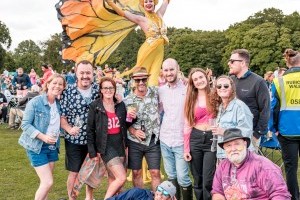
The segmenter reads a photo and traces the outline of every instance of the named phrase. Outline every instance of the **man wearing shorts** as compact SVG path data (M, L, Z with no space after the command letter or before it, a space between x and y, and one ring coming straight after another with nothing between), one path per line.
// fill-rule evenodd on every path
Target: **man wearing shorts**
M156 187L160 184L160 166L161 154L159 140L158 141L159 133L159 123L158 98L158 89L155 87L147 87L148 77L150 76L145 68L141 67L140 69L133 73L132 78L134 81L134 92L128 95L124 101L126 105L127 109L136 109L137 117L137 121L129 128L128 135L128 168L132 169L133 175L133 185L136 187L143 188L142 169L142 160L145 155L151 177L152 181L151 182L152 191L155 191Z
M61 126L65 131L66 168L69 172L67 183L67 187L69 199L72 200L71 193L73 187L79 171L84 160L87 154L87 140L86 125L89 107L89 104L97 98L99 92L98 85L92 83L93 79L93 65L88 61L83 60L76 64L75 71L77 78L76 84L72 85L68 85L67 89L63 92L61 100L61 107L62 111L61 122ZM87 186L86 193L86 200L93 200L93 192L91 187Z

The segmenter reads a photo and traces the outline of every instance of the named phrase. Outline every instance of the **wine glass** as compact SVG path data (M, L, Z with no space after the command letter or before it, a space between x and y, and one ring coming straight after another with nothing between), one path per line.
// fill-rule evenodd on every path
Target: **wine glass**
M215 152L217 149L217 143L218 137L217 135L213 135L213 139L212 137L211 141L212 139L211 152ZM217 122L215 118L211 118L213 119L209 119L209 121L208 121L210 129L218 127L217 126Z
M60 133L59 131L55 131L48 134L48 135L55 139L56 142L55 143L55 144L51 144L47 147L51 150L56 150L56 144L57 141L59 137Z
M75 126L79 128L81 128L83 126L84 122L80 117L80 116L77 115L75 119L74 126Z

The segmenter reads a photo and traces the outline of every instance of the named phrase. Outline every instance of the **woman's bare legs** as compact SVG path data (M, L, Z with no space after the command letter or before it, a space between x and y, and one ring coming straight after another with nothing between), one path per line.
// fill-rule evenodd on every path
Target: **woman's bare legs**
M118 165L113 165L109 167L110 174L111 172L113 176L114 177L110 177L112 175L109 175L109 183L110 182L106 193L104 199L106 199L113 196L114 195L120 190L125 183L126 181L126 171L123 164L116 164Z
M49 192L53 184L53 176L54 162L53 162L48 163L48 164L37 167L34 168L40 180L40 184L38 189L36 192L35 196L35 200L46 200Z

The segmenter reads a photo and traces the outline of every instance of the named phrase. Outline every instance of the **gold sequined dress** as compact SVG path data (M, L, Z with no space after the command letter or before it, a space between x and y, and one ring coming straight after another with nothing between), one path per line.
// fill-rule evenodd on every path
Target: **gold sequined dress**
M88 60L97 65L100 65L104 63L123 40L137 25L123 17L119 16L102 0L60 0L56 5L58 16L63 28L63 36L62 40L63 44L62 55L63 60L68 60L76 62L83 60ZM149 79L149 85L158 85L158 78L163 59L164 51L164 44L169 42L166 35L167 29L161 18L154 13L147 13L140 5L138 0L118 0L117 3L122 9L139 15L145 15L149 22L149 27L146 33L146 40L140 48L138 54L136 65L138 67L142 66L146 68L151 75ZM128 75L134 71L135 67L124 74L120 74L122 76Z
M148 29L146 33L146 40L139 49L137 58L136 67L145 67L150 75L148 84L152 86L153 85L158 85L158 79L160 71L164 56L164 45L169 43L167 36L167 28L160 17L155 13L149 13L145 12L145 16L147 17L148 21ZM132 73L135 69L135 67L130 70L122 75L126 75Z

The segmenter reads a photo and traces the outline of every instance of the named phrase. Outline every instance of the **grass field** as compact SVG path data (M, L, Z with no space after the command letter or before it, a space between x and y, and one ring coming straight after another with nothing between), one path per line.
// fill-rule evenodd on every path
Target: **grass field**
M23 147L18 144L18 139L21 133L21 130L11 130L6 128L7 124L5 125L0 125L0 196L0 200L30 200L34 199L34 195L37 188L39 184L39 180L33 168L30 164L27 158L26 153ZM68 173L64 167L64 159L65 155L64 142L65 141L61 140L61 146L60 151L59 160L56 164L54 174L54 185L49 195L49 200L56 200L60 198L67 198L66 186L66 182ZM95 194L95 198L98 200L103 199L107 185L106 179L105 177L100 187L96 190ZM78 199L80 200L85 198L85 188L83 187L80 194ZM132 186L131 182L126 182L125 189L133 187ZM145 186L148 188L151 186L147 185Z
M0 196L0 200L30 200L34 199L34 195L37 188L38 188L39 182L38 178L34 170L31 166L27 158L25 151L18 143L18 139L21 133L21 130L11 130L6 128L7 124L5 125L0 125ZM64 167L64 159L65 155L64 142L65 141L61 140L61 146L59 158L60 159L56 164L54 174L54 185L49 195L49 200L56 200L60 198L67 198L66 186L67 172ZM95 192L95 198L98 200L103 199L107 184L105 177L101 185ZM85 189L83 188L78 199L80 200L84 199L85 195ZM132 187L131 182L127 182L124 188L126 189ZM300 176L300 170L298 170L298 181ZM278 158L279 154L274 156ZM148 188L151 186L147 185L145 186Z

